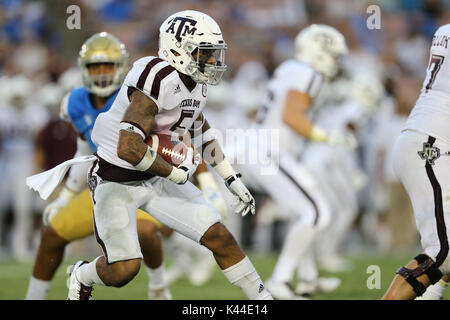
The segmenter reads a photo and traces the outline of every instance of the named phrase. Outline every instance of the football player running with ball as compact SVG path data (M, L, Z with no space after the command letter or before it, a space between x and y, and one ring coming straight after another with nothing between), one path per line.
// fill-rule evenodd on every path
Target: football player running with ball
M61 107L61 117L65 120L71 122L78 133L76 156L89 155L98 150L91 138L91 132L98 115L109 110L117 96L119 89L128 70L128 54L123 43L114 36L105 32L91 36L84 44L81 49L78 62L82 73L83 87L75 88L63 99ZM57 198L46 207L43 213L43 225L40 244L26 296L26 299L38 300L45 299L55 273L62 261L66 245L74 241L94 234L93 205L86 183L87 172L90 164L73 166L65 183ZM162 246L158 228L161 224L145 212L137 210L137 226L139 243L142 250L149 277L148 295L150 299L171 299L171 295L164 279L164 271Z
M166 161L143 141L152 133L166 134L174 137L187 133L196 119L202 122L203 150L213 150L209 156L205 151L202 156L224 180L228 188L238 198L236 212L244 215L255 212L254 199L237 174L225 158L217 141L210 133L208 123L201 113L206 104L207 84L218 84L225 70L224 57L226 46L219 25L208 15L195 11L181 11L167 18L160 27L159 57L148 56L137 60L126 77L110 110L100 115L95 123L92 135L94 143L98 146L97 157L90 170L88 181L94 206L94 222L97 240L101 244L104 254L91 262L79 261L74 264L70 274L68 300L90 299L93 284L120 287L132 280L139 271L142 257L136 229L136 208L143 207L162 223L211 250L218 264L229 281L240 288L251 299L272 299L248 257L243 253L232 235L221 222L221 216L203 197L201 191L187 180L195 171L201 157L190 147L185 161L176 167Z
M435 284L434 289L439 289L440 278L443 281L437 297L444 291L450 270L449 248L450 202L450 84L450 59L448 43L450 36L450 23L439 28L432 39L429 62L426 75L420 95L408 118L407 122L394 147L393 155L394 159L393 164L395 172L409 195L413 208L417 227L420 234L423 251L405 266L398 269L397 274L382 299L413 299L418 296L422 296L430 284Z

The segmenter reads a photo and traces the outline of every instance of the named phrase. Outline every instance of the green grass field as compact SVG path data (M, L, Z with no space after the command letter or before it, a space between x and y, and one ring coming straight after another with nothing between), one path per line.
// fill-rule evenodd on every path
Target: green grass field
M398 267L410 260L411 255L391 255L381 256L348 256L354 264L353 271L333 274L322 272L322 275L335 276L342 278L342 285L333 292L314 295L311 299L326 300L372 300L379 299L387 289ZM211 280L203 286L197 287L191 285L187 279L182 279L171 285L171 291L174 299L187 300L218 300L231 299L235 300L246 299L241 290L229 283L218 268L217 268ZM33 263L0 262L0 300L19 300L24 299ZM147 298L147 276L143 267L140 272L134 280L121 289L98 286L95 287L93 299L102 300L142 300ZM66 260L58 270L48 295L48 299L66 299L67 291L65 269L73 260ZM270 275L276 262L276 256L267 256L249 255L263 280L267 279ZM367 272L367 268L372 265L380 266L380 289L367 289L367 280L373 274ZM444 298L448 300L450 293L446 291Z

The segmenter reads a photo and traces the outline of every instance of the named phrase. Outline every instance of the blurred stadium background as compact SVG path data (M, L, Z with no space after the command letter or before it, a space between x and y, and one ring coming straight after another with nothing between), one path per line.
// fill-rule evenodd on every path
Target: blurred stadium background
M378 299L384 293L397 268L419 252L420 245L408 197L390 169L390 149L419 93L427 65L430 40L437 27L450 21L450 1L430 0L391 0L379 1L349 0L182 0L119 0L75 1L81 10L81 29L68 30L66 22L70 14L65 11L74 2L63 0L0 0L0 267L0 299L24 299L38 243L41 213L46 203L25 187L24 177L48 169L71 157L75 150L75 134L71 127L58 119L58 107L63 94L82 83L75 63L80 46L93 32L108 31L124 42L130 55L130 62L147 55L157 55L159 25L171 13L186 9L199 10L212 16L221 27L228 46L226 61L229 67L224 79L230 84L242 88L251 88L252 70L243 68L256 63L264 68L264 74L258 80L268 78L279 63L293 56L293 39L301 28L312 23L322 23L334 26L344 34L351 51L349 61L362 72L366 70L375 71L385 87L385 96L367 125L364 139L359 150L363 185L358 193L358 213L350 222L351 226L336 251L335 267L320 266L325 274L341 277L343 283L335 292L312 297L318 299ZM267 199L260 198L256 216L241 218L230 213L227 224L242 246L253 258L263 280L270 275L282 243L288 220L273 213ZM183 278L170 285L175 299L244 299L240 290L229 285L217 268L209 282L197 288ZM71 244L67 251L65 264L59 271L49 294L49 299L66 299L64 267L78 258L97 254L100 250L92 238ZM145 299L146 274L141 270L140 275L128 286L122 289L105 290L101 287L95 291L95 299ZM262 105L252 90L239 90L239 100L229 102L231 108L248 114ZM370 14L365 11L371 3L381 7L381 29L369 30L366 23ZM367 268L370 264L381 267L381 287L374 290L367 289ZM167 265L172 262L167 252Z

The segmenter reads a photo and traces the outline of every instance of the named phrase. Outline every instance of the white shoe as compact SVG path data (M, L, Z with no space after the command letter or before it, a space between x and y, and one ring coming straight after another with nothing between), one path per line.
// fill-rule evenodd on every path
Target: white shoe
M296 294L302 296L306 295L310 295L321 292L330 292L335 290L341 283L341 279L334 277L321 277L311 281L300 281L297 285L295 291Z
M192 267L190 271L189 278L190 283L195 286L200 286L204 284L209 281L213 274L216 266L217 265L216 261L210 255L203 257L196 263Z
M89 262L87 261L77 261L76 263L68 267L66 272L69 276L67 283L69 289L68 296L68 300L91 300L92 295L93 287L86 286L79 281L76 275L77 271L81 265Z
M342 257L338 255L333 255L319 259L319 263L322 269L329 272L347 272L352 270L353 268L352 264L349 260Z
M414 299L415 300L441 300L442 298L442 296L438 295L430 294L426 294L426 292L421 296L419 296Z
M276 300L308 300L308 299L296 295L289 285L290 284L280 282L276 282L270 279L265 284L267 290L271 293L272 297Z
M448 285L447 284L443 284L441 283L442 279L440 281L428 287L423 295L415 298L415 300L441 300L444 292L446 289Z
M148 296L149 300L172 300L172 296L168 286L166 286L159 288L150 288L150 285L148 288Z

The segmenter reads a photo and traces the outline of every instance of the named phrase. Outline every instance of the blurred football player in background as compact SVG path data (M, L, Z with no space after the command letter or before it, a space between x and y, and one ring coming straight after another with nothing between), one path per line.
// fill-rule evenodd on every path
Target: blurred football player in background
M48 119L48 114L47 110L31 98L34 89L31 81L23 75L17 75L12 77L6 77L2 82L2 92L4 96L1 103L0 122L1 149L0 160L0 240L4 228L3 224L5 211L10 208L13 213L13 221L10 236L10 243L12 258L19 260L25 260L31 258L31 239L33 232L33 224L34 196L23 182L25 178L34 172L34 145L37 133L46 123Z
M80 51L78 61L79 67L82 72L83 87L79 87L72 90L62 99L60 114L61 118L71 123L78 133L76 156L88 155L98 150L91 138L91 132L98 115L109 110L117 95L119 89L128 70L128 54L123 43L114 36L105 32L92 35L83 45ZM26 299L45 299L55 273L62 261L65 249L68 244L76 240L86 238L94 233L93 208L86 182L88 166L84 165L72 166L65 184L57 198L47 205L43 213L43 224L40 244L28 289ZM158 228L161 224L144 212L138 209L137 216L137 229L147 271L149 277L148 294L148 299L171 299L171 295L164 278L164 271L162 246Z
M361 191L367 183L367 177L362 170L357 150L353 150L340 146L333 146L328 144L309 142L302 154L302 161L313 173L320 186L332 212L330 224L322 231L315 244L318 261L321 267L330 272L350 271L351 265L341 256L343 244L359 212L359 196ZM384 93L384 88L377 75L371 73L367 70L361 70L333 83L329 91L333 91L329 101L317 111L314 117L316 124L333 131L351 131L359 141L362 131L377 108ZM309 291L304 284L304 289L299 291ZM300 264L299 273L303 270Z
M348 51L343 35L334 28L324 25L312 25L299 32L295 40L296 59L287 60L278 67L268 85L267 101L265 105L265 116L260 116L261 128L278 129L280 133L278 150L274 148L269 156L279 171L274 175L266 175L254 172L252 176L277 204L279 209L291 213L292 223L285 238L282 250L274 270L267 283L267 288L276 299L297 299L298 295L290 287L297 265L304 266L304 271L298 281L308 283L331 280L332 283L322 283L320 286L335 289L339 284L339 279L318 279L318 275L313 259L308 252L320 231L329 224L330 210L317 182L307 168L298 161L305 139L336 145L343 145L350 148L356 148L356 141L353 135L345 131L337 132L328 132L311 121L310 116L314 108L320 105L319 94L325 82L337 76L339 68L339 58ZM259 170L255 165L254 170Z

